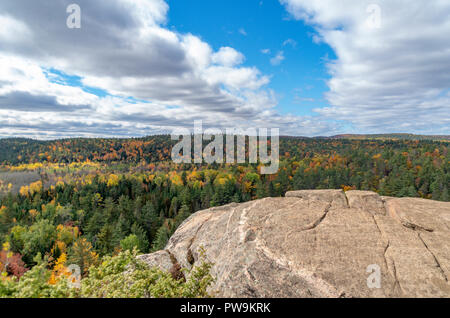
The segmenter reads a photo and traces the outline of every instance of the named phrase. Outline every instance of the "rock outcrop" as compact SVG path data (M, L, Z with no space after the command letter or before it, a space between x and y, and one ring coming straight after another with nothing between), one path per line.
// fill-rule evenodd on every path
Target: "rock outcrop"
M213 263L212 274L216 280L210 291L217 297L450 297L450 203L411 198L399 198L381 197L374 192L330 190L288 192L285 198L270 198L239 204L232 204L198 212L185 221L170 239L164 251L139 257L150 265L168 270L175 265L190 268L199 262L199 248L204 247L207 260Z

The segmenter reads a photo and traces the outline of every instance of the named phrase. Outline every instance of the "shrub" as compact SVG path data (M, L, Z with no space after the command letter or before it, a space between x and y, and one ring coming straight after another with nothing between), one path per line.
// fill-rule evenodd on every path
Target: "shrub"
M208 297L207 288L213 281L213 277L209 274L212 264L205 261L190 271L185 270L187 279L176 279L169 273L156 268L150 268L144 263L136 258L137 254L137 248L132 251L127 250L120 253L116 256L105 256L98 266L91 266L87 277L82 279L79 288L70 286L68 279L60 279L50 284L52 272L48 268L48 261L39 255L34 260L37 264L22 276L19 281L16 277L1 277L0 282L0 297L23 298L140 298L148 297L161 298L193 298Z

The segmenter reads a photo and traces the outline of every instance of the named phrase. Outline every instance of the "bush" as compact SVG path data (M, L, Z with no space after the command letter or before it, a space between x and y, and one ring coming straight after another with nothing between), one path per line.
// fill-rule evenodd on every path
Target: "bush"
M60 279L54 284L49 283L51 272L48 268L48 262L39 255L33 260L38 264L23 275L21 279L6 277L0 278L0 297L21 298L140 298L148 297L161 298L193 298L208 297L207 288L214 281L209 272L212 264L205 261L201 262L200 266L194 268L189 272L185 269L188 279L174 279L170 273L162 271L156 268L150 268L141 261L137 260L137 248L132 251L127 250L113 257L109 256L104 257L99 265L90 267L88 277L81 279L80 288L75 288L70 285L67 279Z
M134 248L138 249L139 244L139 240L137 236L133 234L132 234L120 241L120 245L123 250L133 250Z
M207 288L213 280L209 272L212 264L203 261L200 265L191 270L186 281L174 279L170 273L154 268L150 268L144 263L136 258L137 254L136 249L132 252L128 250L121 253L115 257L105 257L101 265L97 267L91 267L88 278L81 281L81 296L92 298L135 298L150 297L159 298L208 297Z

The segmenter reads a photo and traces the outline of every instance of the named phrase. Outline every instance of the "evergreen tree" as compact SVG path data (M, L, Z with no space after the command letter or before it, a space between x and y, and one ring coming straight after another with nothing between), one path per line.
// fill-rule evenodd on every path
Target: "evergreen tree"
M158 251L164 249L170 237L170 233L168 229L165 225L162 225L157 231L155 239L152 244L152 250L153 252Z
M98 250L100 251L101 255L107 255L112 253L114 249L113 230L112 225L107 224L102 228L100 232L97 236L97 240L96 245Z
M96 264L98 260L98 256L93 249L92 244L84 238L79 238L72 246L69 251L68 264L76 264L80 267L81 273L83 276L87 274L89 267Z
M147 253L149 248L149 244L146 231L140 226L136 223L135 222L131 228L131 233L136 236L138 244L137 245L139 251L143 253Z

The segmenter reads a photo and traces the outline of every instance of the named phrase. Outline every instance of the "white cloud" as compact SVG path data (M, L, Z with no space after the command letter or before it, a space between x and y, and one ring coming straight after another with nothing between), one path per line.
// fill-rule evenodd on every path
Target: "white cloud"
M336 52L337 59L328 63L331 79L327 82L330 90L326 96L330 104L328 108L316 110L324 116L330 118L351 121L359 131L370 132L389 132L393 131L433 133L447 133L450 126L449 97L450 81L450 42L447 37L450 32L450 1L425 1L383 0L377 1L380 9L379 29L373 22L377 17L372 10L367 10L374 1L330 0L315 1L301 0L280 0L291 14L297 19L306 21L315 28L322 41L328 44Z
M285 46L289 45L293 47L294 49L297 45L297 41L296 41L292 39L288 39L283 42L283 46Z
M0 33L0 43L17 43L18 41L22 41L26 38L31 36L31 33L26 24L8 15L0 14L0 26L1 24Z
M261 52L263 54L270 54L271 52L271 50L269 49L262 49Z
M230 47L221 47L220 50L212 55L212 59L213 63L219 64L225 66L231 67L242 64L244 62L245 58L243 54Z
M328 99L330 107L316 110L319 116L280 115L276 110L277 103L276 94L267 87L271 79L255 67L244 66L245 55L230 47L213 48L198 36L178 33L166 27L168 6L163 0L132 1L128 0L92 1L78 0L82 13L82 28L77 30L65 27L67 0L27 2L4 0L0 2L0 24L4 26L0 31L0 136L18 135L45 138L80 136L137 136L170 131L171 127L191 127L194 120L203 119L205 126L232 127L280 127L282 134L315 135L341 133L337 120L350 121L361 132L402 131L407 132L448 133L450 96L450 44L448 40L450 4L446 1L434 2L379 1L381 12L380 28L369 28L367 6L370 2L330 1L281 0L295 18L304 20L315 28L315 39L329 44L336 53L337 61L326 61L330 74ZM98 97L77 87L71 87L60 81L57 75L43 70L52 68L80 77L82 84L103 89L114 96ZM272 65L280 65L285 58L282 50L271 59ZM270 49L265 49L261 53L270 54ZM129 101L128 96L140 102Z
M280 65L283 60L285 60L284 52L283 51L279 51L276 56L270 59L270 63L275 66Z
M162 0L135 1L129 0L94 1L84 0L77 1L81 8L82 29L68 29L65 24L66 10L70 0L29 2L5 0L0 3L2 21L11 29L0 33L0 136L28 136L42 138L81 136L139 136L159 132L170 132L171 128L180 126L191 127L194 120L202 119L205 126L230 127L245 127L261 125L265 127L280 127L286 134L305 130L308 122L300 117L279 115L274 109L277 103L274 93L266 87L271 79L254 67L243 67L244 55L230 47L223 47L216 51L207 43L197 36L178 33L165 27L168 5ZM91 94L78 87L67 86L67 80L52 71L56 69L69 75L80 77L81 84L105 90L109 95L101 97ZM304 134L324 129L325 125L311 126ZM9 35L11 30L18 32L13 36Z
M247 33L245 29L243 28L241 28L237 31L239 31L239 33L245 36L247 36Z

